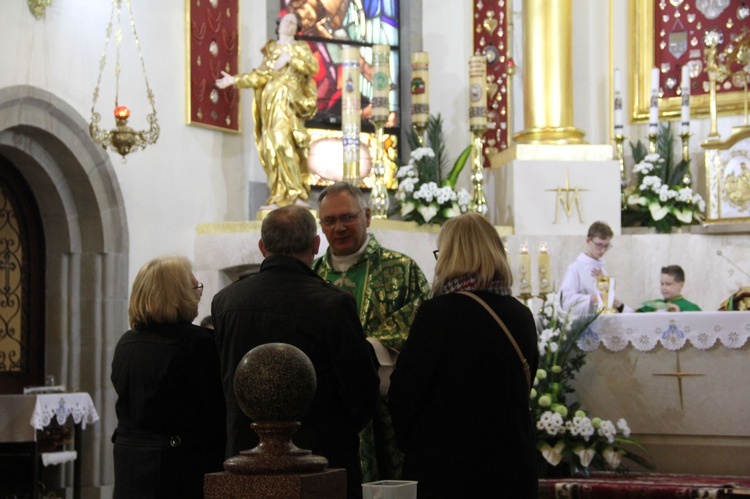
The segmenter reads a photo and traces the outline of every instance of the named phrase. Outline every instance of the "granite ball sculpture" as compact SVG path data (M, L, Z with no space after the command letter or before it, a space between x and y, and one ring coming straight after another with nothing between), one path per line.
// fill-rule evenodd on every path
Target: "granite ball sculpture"
M255 448L243 451L237 456L231 457L224 462L224 469L230 473L243 474L303 473L324 471L329 463L326 458L312 454L310 450L300 449L293 444L292 437L300 426L298 420L313 401L316 390L316 376L312 361L299 349L286 343L267 343L254 348L243 357L237 367L234 378L234 391L238 404L245 414L252 419L251 428L258 434L260 441Z

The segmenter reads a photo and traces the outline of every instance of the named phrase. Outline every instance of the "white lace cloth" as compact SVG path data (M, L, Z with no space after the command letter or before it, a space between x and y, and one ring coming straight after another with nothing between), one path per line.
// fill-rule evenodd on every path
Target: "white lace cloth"
M662 312L602 315L583 333L578 343L581 350L592 351L602 346L611 351L622 351L630 345L640 351L649 351L660 345L669 350L676 351L689 344L698 349L705 350L717 345L721 345L727 348L738 349L744 346L750 337L750 312L735 312L686 312L672 313Z
M85 429L87 424L92 424L99 420L99 416L89 394L84 392L72 393L42 394L36 395L36 401L34 409L32 413L30 422L31 426L40 431L49 424L54 417L60 425L64 424L68 417L72 417L74 422L82 425L82 429Z

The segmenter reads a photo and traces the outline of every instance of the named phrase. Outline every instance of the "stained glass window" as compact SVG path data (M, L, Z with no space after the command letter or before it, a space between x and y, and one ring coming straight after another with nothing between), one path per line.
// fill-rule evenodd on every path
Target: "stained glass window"
M399 82L399 0L280 0L280 15L295 11L302 21L302 28L299 38L307 41L319 64L319 70L315 77L318 90L318 109L315 117L306 123L311 134L310 168L317 173L318 184L332 179L321 176L316 165L329 166L331 162L341 163L340 146L334 142L341 137L341 86L340 79L343 49L346 45L359 47L361 73L360 82L362 117L362 162L365 167L362 171L365 187L371 187L369 163L370 153L374 143L373 125L369 121L371 114L372 82L372 45L383 44L391 47L390 66L391 90L389 94L390 116L385 126L388 137L387 158L395 159L400 115ZM395 162L386 159L386 183L389 188L395 188Z

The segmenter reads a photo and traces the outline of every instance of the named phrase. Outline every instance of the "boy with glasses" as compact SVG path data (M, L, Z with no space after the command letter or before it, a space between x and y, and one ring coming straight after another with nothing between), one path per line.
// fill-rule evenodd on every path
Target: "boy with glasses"
M599 291L596 285L597 276L606 275L603 257L612 246L611 242L614 234L609 225L604 222L598 221L589 226L586 242L586 248L567 269L562 283L560 287L563 308L571 310L574 314L579 316L595 313L599 300ZM619 312L631 312L632 310L615 297L613 307Z

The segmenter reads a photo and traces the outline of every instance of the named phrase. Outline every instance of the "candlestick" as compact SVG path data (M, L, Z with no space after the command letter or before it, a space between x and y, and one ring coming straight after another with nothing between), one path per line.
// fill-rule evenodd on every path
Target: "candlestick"
M522 243L520 249L520 256L519 260L520 264L520 296L523 298L530 296L532 291L531 282L531 258L526 243Z
M360 183L359 173L360 169L360 143L361 115L360 90L360 53L358 47L346 46L343 50L342 75L342 121L343 145L344 181L356 185Z
M615 142L615 158L619 163L620 174L621 180L621 185L624 186L627 184L627 176L625 167L624 156L624 143L625 137L621 134L616 134L614 138Z
M424 134L429 118L429 56L427 52L416 52L412 54L411 106L411 112L412 124L416 132L421 145L424 143Z
M689 133L690 119L690 80L689 67L686 65L682 67L681 74L681 98L682 102L681 111L681 133Z
M539 290L539 294L543 300L545 295L553 291L550 267L550 256L547 250L547 244L544 242L539 245L538 264Z
M376 219L387 219L389 199L385 183L384 144L384 126L388 118L390 107L389 103L390 83L390 47L386 45L373 45L373 75L372 79L373 87L372 110L372 121L375 126L376 136L376 146L373 165L374 182L370 197L371 201L372 217Z
M680 134L682 142L682 160L688 163L690 162L689 139L692 134L688 132L684 132ZM686 170L682 180L683 185L688 187L692 184L691 178L690 167L688 166L687 170Z
M654 134L655 136L658 132L658 110L659 88L659 81L660 73L658 68L653 68L651 74L651 89L650 102L649 125L649 134Z
M613 115L614 123L614 129L615 135L623 135L623 126L624 128L622 99L621 86L621 73L619 69L614 69L614 111Z

